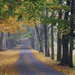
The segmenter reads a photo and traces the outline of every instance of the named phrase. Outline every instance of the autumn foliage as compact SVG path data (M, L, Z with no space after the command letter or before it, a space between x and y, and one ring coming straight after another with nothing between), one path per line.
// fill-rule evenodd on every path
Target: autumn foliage
M14 33L18 33L18 29L19 30L23 32L24 30L21 25L22 25L22 22L15 21L17 20L17 17L14 18L10 17L8 17L10 18L6 20L6 19L1 22L0 27L0 31L7 33L10 32L11 34Z

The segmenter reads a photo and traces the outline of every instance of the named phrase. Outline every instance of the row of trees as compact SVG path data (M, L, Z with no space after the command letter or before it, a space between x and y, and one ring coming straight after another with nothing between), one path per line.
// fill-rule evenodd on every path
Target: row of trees
M22 27L22 22L21 21L17 21L17 20L19 13L17 14L16 12L18 11L16 10L22 3L22 1L18 0L0 0L0 51L5 50L6 50L6 46L8 48L12 48L16 46L16 45L15 41L16 43L15 39L9 39L11 38L7 39L5 38L9 37L9 33L10 34L16 33L17 35L18 31L19 30L23 32L25 31ZM12 43L12 41L13 41L13 42Z
M54 39L53 34L53 26L56 26L58 31L57 40L57 60L61 62L60 64L64 63L63 64L63 65L65 64L71 66L69 67L73 67L73 59L72 61L73 52L72 54L74 47L73 48L74 44L74 42L73 41L75 40L73 40L74 38L74 30L75 18L74 20L75 13L74 6L75 8L74 2L75 4L74 0L69 1L71 0L63 1L62 0L60 1L61 0L56 1L54 0L50 1L48 0L44 7L44 3L42 1L38 1L34 2L34 1L29 3L29 2L24 4L24 7L26 4L26 6L28 5L27 9L24 10L28 12L26 13L31 16L28 17L27 15L28 20L29 19L33 19L31 18L35 19L33 20L35 25L34 24L34 28L31 28L31 30L33 37L31 37L35 40L33 44L34 44L36 40L38 40L37 43L37 47L38 45L37 50L39 47L39 52L44 52L43 47L44 43L45 45L45 56L50 56L49 49L49 40L50 40L48 36L49 36L49 28L51 28L51 58L54 59L54 42L53 37ZM40 19L40 27L34 20L36 19L34 18L39 19ZM61 58L61 55L61 44L63 48L63 54ZM70 45L69 47L67 46ZM49 25L50 23L50 27ZM30 11L32 12L29 12ZM70 13L72 14L69 14ZM26 15L25 16L26 18ZM36 49L36 46L35 47Z
M73 41L74 33L73 34L74 30L74 26L75 22L74 15L75 17L75 9L74 11L75 4L74 6L75 1L73 0L69 1L71 0L64 1L60 0L8 0L10 1L4 0L0 0L1 9L0 10L0 27L1 27L0 31L3 32L7 32L5 31L12 33L17 33L19 29L21 31L23 31L26 27L28 23L29 27L31 27L32 35L33 35L32 40L38 40L36 44L37 44L37 50L39 47L39 52L44 52L43 49L43 45L45 45L45 56L50 56L49 51L49 30L51 27L51 52L52 50L51 54L51 58L54 59L54 46L53 48L54 43L53 40L54 42L53 35L53 26L56 26L58 31L58 34L57 39L58 37L57 46L57 60L60 61L65 64L71 66L69 67L73 67L72 58L73 45L74 45ZM62 41L63 51L63 55L61 58L61 43ZM16 18L15 21L12 21L12 20L11 16L12 17ZM70 52L67 51L69 51L68 46L69 42L70 44ZM21 26L23 22L24 26L25 27ZM59 38L61 35L62 39ZM71 15L68 14L71 12ZM2 39L2 34L1 37ZM1 43L0 45L1 47ZM19 23L16 23L17 22ZM33 27L35 28L32 28Z

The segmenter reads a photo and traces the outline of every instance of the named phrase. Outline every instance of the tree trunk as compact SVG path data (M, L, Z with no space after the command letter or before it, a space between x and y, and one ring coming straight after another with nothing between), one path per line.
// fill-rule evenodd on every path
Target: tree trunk
M47 30L47 26L45 25L44 24L45 28L45 56L50 56L49 52L49 48L48 45L49 47L48 42L48 35L46 34L48 34Z
M37 29L37 24L35 22L35 27L37 35L38 40L39 42L40 48L39 52L44 52L43 49L42 39L39 34L38 27Z
M69 54L69 65L70 67L73 67L73 60L72 59L73 52L72 52L73 51L73 31L74 31L74 27L73 26L74 25L74 21L71 21L71 24L70 27L71 27L70 36L71 37L71 40L70 40L70 54ZM72 8L71 8L71 15L74 15L74 17L75 17L75 0L72 0L72 5L71 6ZM75 18L74 19L75 19Z
M68 59L68 41L69 43L68 37L68 33L67 35L63 35L62 38L63 51L63 56L61 62L62 63L66 64L67 66L69 64ZM69 12L66 12L65 14L65 18L64 19L68 20L68 16ZM70 1L68 0L67 1L67 5L69 6L70 5ZM63 28L66 29L66 28L67 27Z
M34 38L32 36L31 41L31 45L34 50Z
M51 59L55 60L54 59L54 41L53 30L53 25L51 25L51 52L52 50L51 55Z
M36 30L34 30L35 34L35 49L38 50L38 44L37 37Z
M3 33L2 44L2 49L5 50L6 50L6 44L5 33Z
M62 63L63 63L67 65L68 65L68 39L66 39L66 36L68 35L63 35L62 40L63 52L63 56L61 62Z
M58 28L57 39L57 61L61 61L61 38L59 38L60 36L59 31L60 33L60 28ZM59 17L57 18L61 19L62 17L62 12L60 10L59 15ZM62 0L61 1L61 2L58 3L61 4L62 4Z
M49 36L50 38L49 30L48 28L48 52L50 57L50 39Z
M39 48L39 44L37 36L36 29L35 30L35 49L39 51L40 49Z
M10 49L11 48L10 39L6 39L6 48ZM8 31L7 38L11 37L10 36L10 33Z
M49 49L49 45L48 34L48 26L46 25L44 25L45 29L44 27L45 31L45 56L50 57ZM48 16L48 8L46 11L46 16Z
M31 44L33 48L34 50L35 48L36 38L35 33L35 29L33 29L31 28L32 37L31 40Z
M59 33L60 29L58 29L57 38L57 61L61 61L61 38L59 38L60 36L59 37L60 34Z
M0 36L0 51L3 51L2 46L2 41L3 33L1 31Z
M42 45L42 50L43 48L43 25L40 25L40 41Z
M71 37L70 44L70 48L69 61L69 66L72 67L73 67L73 56L72 58L73 52L73 21L71 22L71 26L70 37Z

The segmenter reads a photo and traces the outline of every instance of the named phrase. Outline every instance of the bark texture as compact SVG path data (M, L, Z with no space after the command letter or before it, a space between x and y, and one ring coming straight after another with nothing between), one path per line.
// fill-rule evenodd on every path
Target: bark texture
M39 42L40 48L39 52L44 52L43 49L43 45L42 38L40 37L38 28L36 23L35 22L35 27L37 35L38 40Z
M58 28L57 37L57 61L61 61L61 38L59 38L61 34L58 32L60 32L60 28ZM62 17L62 12L60 10L58 19L61 19ZM61 1L61 2L58 3L61 4L62 4L62 0Z

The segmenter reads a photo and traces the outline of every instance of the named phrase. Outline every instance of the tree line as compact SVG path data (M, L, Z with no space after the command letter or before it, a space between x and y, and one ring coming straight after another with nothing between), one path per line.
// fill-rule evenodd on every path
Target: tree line
M47 18L47 20L51 18L48 18L49 14L49 9L46 9L44 13L44 9L41 15L43 16L40 17L41 19L40 18L41 22L39 27L37 23L36 22L34 28L30 28L32 33L33 38L32 36L31 40L32 39L31 43L32 41L32 47L38 50L40 51L38 52L44 52L43 46L44 48L45 46L45 56L49 56L52 57L50 58L54 60L54 39L53 30L53 26L56 26L57 28L57 61L60 61L60 64L58 65L70 65L68 66L73 67L73 58L74 42L74 35L75 33L74 33L75 17L75 8L74 10L75 4L74 6L75 1L73 0L69 1L71 0L64 1L60 0L62 1L59 0L59 5L62 4L60 5L64 5L65 2L66 4L66 5L70 7L70 10L68 10L64 12L63 13L63 9L59 9L61 10L58 12L55 12L57 7L56 6L54 7L55 9L53 12L51 9L51 13L50 17L52 17L52 19L56 21L55 19L59 20L57 22L57 23L53 21L53 22L50 23L50 25L46 23L45 23ZM50 55L49 44L49 40L51 40L51 55ZM49 39L49 30L51 27L51 39ZM61 44L63 48L63 54L61 57ZM58 17L57 14L58 13ZM43 13L44 15L42 15Z
M57 27L57 34L58 32L57 37L57 60L61 62L60 64L62 64L62 63L71 66L69 67L73 67L73 60L72 60L74 45L74 35L75 13L75 9L74 9L75 7L74 2L75 4L75 0L66 0L68 1L62 0L35 0L37 1L33 0L15 0L11 1L13 0L6 1L8 0L3 1L5 0L0 0L1 7L0 11L1 9L0 15L1 13L0 18L0 23L2 28L1 29L0 28L1 32L6 32L7 29L9 33L10 32L13 33L15 31L17 33L16 31L20 30L23 31L22 29L24 28L23 26L22 28L20 24L18 27L18 23L16 27L14 26L14 22L12 25L11 23L7 22L7 18L8 20L10 15L12 17L18 16L17 19L18 22L20 22L22 21L24 24L24 25L26 29L27 23L29 26L33 37L31 39L33 40L32 43L34 49L34 45L39 51L40 52L44 52L43 47L44 44L45 48L45 56L50 56L51 56L51 59L54 59L54 39L53 30L53 26ZM49 48L49 31L51 27L51 55L50 55ZM63 55L61 58L61 45L62 43L63 51ZM2 41L2 35L4 34L1 34L1 43ZM6 25L6 23L8 23L8 25ZM0 43L0 47L1 49L1 45ZM34 44L35 42L36 46ZM11 25L10 27L9 24ZM67 46L70 45L69 47ZM10 29L11 27L11 31Z

